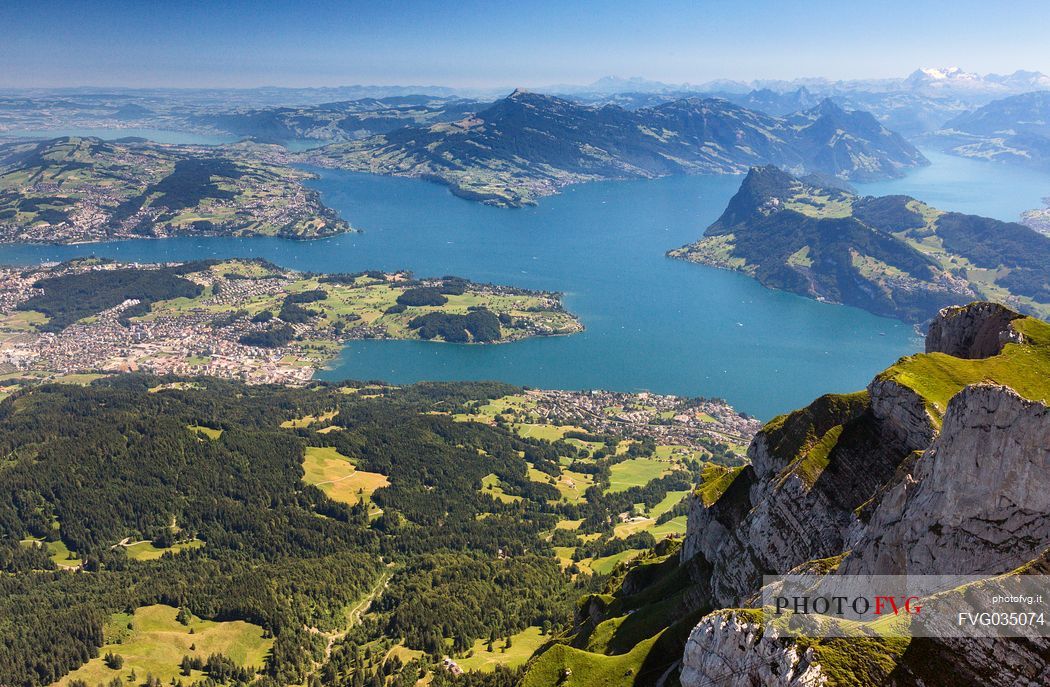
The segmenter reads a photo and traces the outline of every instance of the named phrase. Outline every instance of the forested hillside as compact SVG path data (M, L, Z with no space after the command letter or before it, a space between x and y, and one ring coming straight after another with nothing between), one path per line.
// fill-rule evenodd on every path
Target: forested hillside
M7 685L107 684L114 678L277 684L375 684L375 674L460 679L434 666L446 654L468 663L477 651L493 656L485 678L495 684L513 674L501 665L519 665L550 634L570 622L576 598L599 582L585 562L637 553L657 541L647 529L685 513L672 509L704 468L697 460L655 463L656 471L641 478L631 476L656 450L655 443L584 433L527 439L521 425L508 424L509 405L490 422L478 410L521 390L501 384L423 384L402 389L372 385L293 388L123 375L84 386L52 384L19 391L0 403L0 601L0 680ZM619 513L658 507L653 516L621 532ZM581 495L565 486L566 474L590 485ZM712 442L705 455L726 449Z

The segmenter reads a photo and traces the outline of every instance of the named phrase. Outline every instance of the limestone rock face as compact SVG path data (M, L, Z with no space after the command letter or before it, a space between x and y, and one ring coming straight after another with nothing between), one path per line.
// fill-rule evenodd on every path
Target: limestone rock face
M688 514L687 531L692 534L683 541L681 556L682 561L688 561L701 554L708 560L713 560L718 550L746 516L751 507L750 488L756 482L754 466L747 466L734 481L719 500L709 508L704 508L696 499Z
M940 436L918 461L913 474L891 489L882 499L863 535L855 543L840 572L847 574L997 574L1031 560L1050 543L1050 419L1050 407L1023 399L1007 387L986 384L967 387L949 402Z
M892 684L906 687L945 684L945 676L950 676L952 685L981 685L985 687L1044 687L1050 683L1050 640L982 639L942 638L913 640L917 651L922 652L922 661L906 662L901 671L901 676Z
M680 681L683 687L699 687L707 685L730 685L748 687L815 687L828 684L820 666L814 662L811 651L800 652L792 642L778 638L773 632L763 632L762 627L729 611L714 613L704 618L692 631L686 644Z
M770 423L754 440L749 448L750 468L741 473L718 501L708 507L694 497L681 559L703 556L711 565L710 588L714 607L738 606L761 588L763 575L783 574L809 561L837 556L844 550L857 520L855 510L874 497L916 447L928 445L935 431L921 398L892 381L873 385L869 394L822 397L806 408Z
M822 490L808 489L799 475L789 474L777 485L758 485L751 490L759 495L747 516L737 528L723 534L716 529L712 534L717 538L716 548L709 559L713 568L711 584L714 605L719 608L740 605L744 599L761 587L763 575L785 572L806 561L833 555L842 550L851 515L836 507ZM773 493L771 498L762 498L764 493Z
M868 387L873 415L881 421L886 440L892 441L909 451L920 450L927 448L937 432L927 409L924 400L914 391L892 380L882 380L877 378Z
M751 443L748 454L751 464L713 505L693 499L681 557L701 561L707 576L702 586L711 607L724 609L752 605L766 575L785 574L795 569L818 574L885 575L958 574L999 576L1024 566L1034 574L1050 574L1050 408L1047 403L1025 399L1011 388L987 382L965 387L949 400L938 429L921 395L886 375L875 379L864 394L822 397L806 408L769 422ZM803 650L789 638L760 627L746 612L723 610L708 615L693 629L684 651L681 680L684 687L718 684L751 685L814 685L840 681L840 665L821 665L819 648ZM1050 640L934 639L914 639L885 680L898 687L967 684L1032 686L1050 684ZM931 328L926 351L973 359L997 355L1008 341L1022 342L1012 323L1019 316L1000 306L981 303L943 310Z
M953 306L942 309L930 325L927 336L925 349L927 353L939 352L956 357L970 359L986 358L998 354L1006 342L1019 340L1020 335L1011 328L1010 323L1021 316L1001 305L987 302L980 302L962 306Z

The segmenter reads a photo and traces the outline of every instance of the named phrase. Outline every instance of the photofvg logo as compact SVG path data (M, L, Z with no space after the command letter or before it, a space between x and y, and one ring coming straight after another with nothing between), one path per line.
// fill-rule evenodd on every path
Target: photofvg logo
M853 636L860 635L950 637L1050 637L1050 577L1039 575L1012 575L990 578L950 575L906 576L835 576L798 575L765 577L761 598L764 623L784 633L811 636Z
M890 595L860 596L853 597L843 596L815 596L805 594L793 596L776 595L774 615L780 616L785 613L830 615L844 617L848 614L856 618L877 617L889 614L898 615L902 613L913 614L921 613L922 608L919 596Z

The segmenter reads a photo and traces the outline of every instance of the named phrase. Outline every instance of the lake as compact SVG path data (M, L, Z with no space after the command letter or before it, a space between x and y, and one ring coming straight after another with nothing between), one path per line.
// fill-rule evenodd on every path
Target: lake
M325 201L363 232L311 242L235 238L143 240L76 246L0 246L0 262L21 264L93 254L131 261L179 260L212 257L262 257L296 269L323 271L408 268L420 276L461 275L471 279L565 292L567 307L580 316L587 328L584 334L481 346L411 341L352 341L330 368L319 375L322 379L379 379L399 384L421 380L496 379L537 387L577 389L598 388L723 397L742 410L763 419L807 403L819 394L862 389L873 375L899 357L920 350L922 343L910 326L848 307L826 304L767 289L743 275L665 258L665 251L696 239L721 211L741 180L735 176L673 177L649 181L605 182L575 186L530 208L511 210L489 207L454 197L442 186L419 181L324 170L313 184ZM1004 167L946 157L904 179L862 186L862 193L909 193L932 200L942 208L984 213L1011 220L1050 192L1050 176L1025 173L1022 185ZM986 172L983 197L966 186L954 197L939 186L975 173Z

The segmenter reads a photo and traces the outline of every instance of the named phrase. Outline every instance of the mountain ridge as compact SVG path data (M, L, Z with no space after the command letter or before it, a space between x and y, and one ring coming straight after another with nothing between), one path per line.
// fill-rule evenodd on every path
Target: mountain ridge
M518 206L534 203L538 197L553 194L566 185L600 179L649 178L671 174L742 173L752 164L776 163L801 171L819 172L848 179L873 179L899 176L904 169L929 163L912 145L884 127L868 113L844 110L827 99L807 111L776 117L744 108L721 99L689 97L631 111L614 105L588 106L560 98L517 89L509 96L460 121L421 127L406 127L360 141L326 146L303 155L303 162L369 172L423 178L446 184L458 195L495 205Z
M940 129L925 136L923 140L958 156L1027 166L1050 171L1050 91L1033 91L992 101L970 112L963 113L946 122Z

